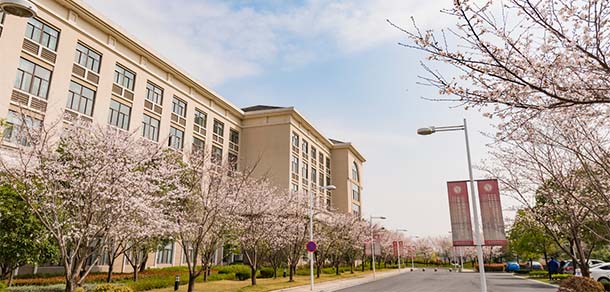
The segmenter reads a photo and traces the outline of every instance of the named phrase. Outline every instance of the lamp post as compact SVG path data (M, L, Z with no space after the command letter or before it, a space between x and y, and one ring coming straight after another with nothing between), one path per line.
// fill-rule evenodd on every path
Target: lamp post
M483 292L487 292L486 278L485 274L483 257L482 246L482 241L479 220L478 207L474 187L474 183L468 135L467 124L466 119L463 119L463 125L435 127L433 126L418 129L417 132L420 135L430 135L436 132L459 131L464 130L466 148L468 167L470 182L470 190L473 209L474 225L476 240L476 246L478 258L481 290Z
M416 251L416 247L415 242L414 240L414 245L412 246L413 250L413 253L411 255L411 261L412 265L411 270L413 273L414 269L414 259ZM415 239L417 239L420 237L418 236L414 236Z
M398 270L400 273L401 265L401 255L400 242L397 242L397 246L398 254L397 252L398 258ZM406 232L409 230L405 229L398 229L395 231L400 232Z
M370 218L370 222L371 240L371 248L372 262L373 278L374 280L376 276L375 269L375 243L373 231L373 219L379 219L383 220L387 218L383 216L372 216L371 214Z
M34 17L37 15L37 9L35 5L29 1L25 0L0 0L0 11L3 11L10 15L27 18Z
M310 189L309 194L309 225L310 237L310 241L313 241L313 212L314 198L313 193ZM314 252L310 252L309 254L310 266L310 290L313 291L314 287ZM337 186L331 185L325 185L327 186L322 186L318 189L323 191L328 190L335 190Z

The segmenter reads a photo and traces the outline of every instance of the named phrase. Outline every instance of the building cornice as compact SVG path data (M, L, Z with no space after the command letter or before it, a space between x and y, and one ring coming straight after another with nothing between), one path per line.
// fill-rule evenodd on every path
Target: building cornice
M93 24L98 28L116 39L116 41L121 43L138 54L146 58L149 62L154 64L164 71L170 74L175 78L189 87L207 97L239 118L243 118L244 112L219 94L207 87L184 71L161 56L153 50L147 47L141 42L121 29L120 27L102 16L86 4L79 0L56 0L69 10L73 11L81 18ZM38 1L32 0L37 6L42 7ZM137 63L137 59L132 61Z
M335 150L346 149L353 153L362 163L366 162L366 160L362 154L355 148L352 143L348 142L343 142L345 143L337 143L332 145L331 150Z

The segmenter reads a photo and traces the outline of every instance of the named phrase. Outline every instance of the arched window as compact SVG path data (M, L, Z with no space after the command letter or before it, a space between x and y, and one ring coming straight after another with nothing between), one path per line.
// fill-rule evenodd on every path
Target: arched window
M352 167L352 177L354 180L359 182L360 181L359 177L359 173L358 166L354 160Z

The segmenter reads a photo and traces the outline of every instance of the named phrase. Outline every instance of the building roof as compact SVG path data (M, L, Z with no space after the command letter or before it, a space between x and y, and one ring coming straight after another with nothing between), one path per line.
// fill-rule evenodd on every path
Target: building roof
M330 141L334 144L344 144L347 142L340 141L335 139L329 138Z
M245 107L247 108L242 108L242 111L247 112L259 111L264 110L283 109L284 107L275 106L263 105L253 105L255 106Z

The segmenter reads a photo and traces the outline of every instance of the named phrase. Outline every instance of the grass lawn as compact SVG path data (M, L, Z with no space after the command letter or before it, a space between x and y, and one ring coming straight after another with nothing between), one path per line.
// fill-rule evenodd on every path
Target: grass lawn
M300 276L296 275L293 282L288 282L288 278L279 277L276 279L257 279L257 286L250 286L250 280L240 281L231 281L227 280L215 281L204 283L195 283L195 291L200 292L260 292L271 291L296 286L309 285L309 276ZM339 276L324 274L320 275L320 278L315 279L316 283L335 280L344 279L362 276L373 272L367 270L366 272L356 271L353 275L346 271ZM172 287L162 289L150 290L152 292L170 292L174 291ZM178 291L187 291L187 285L181 285ZM380 271L389 271L390 269L377 270Z

